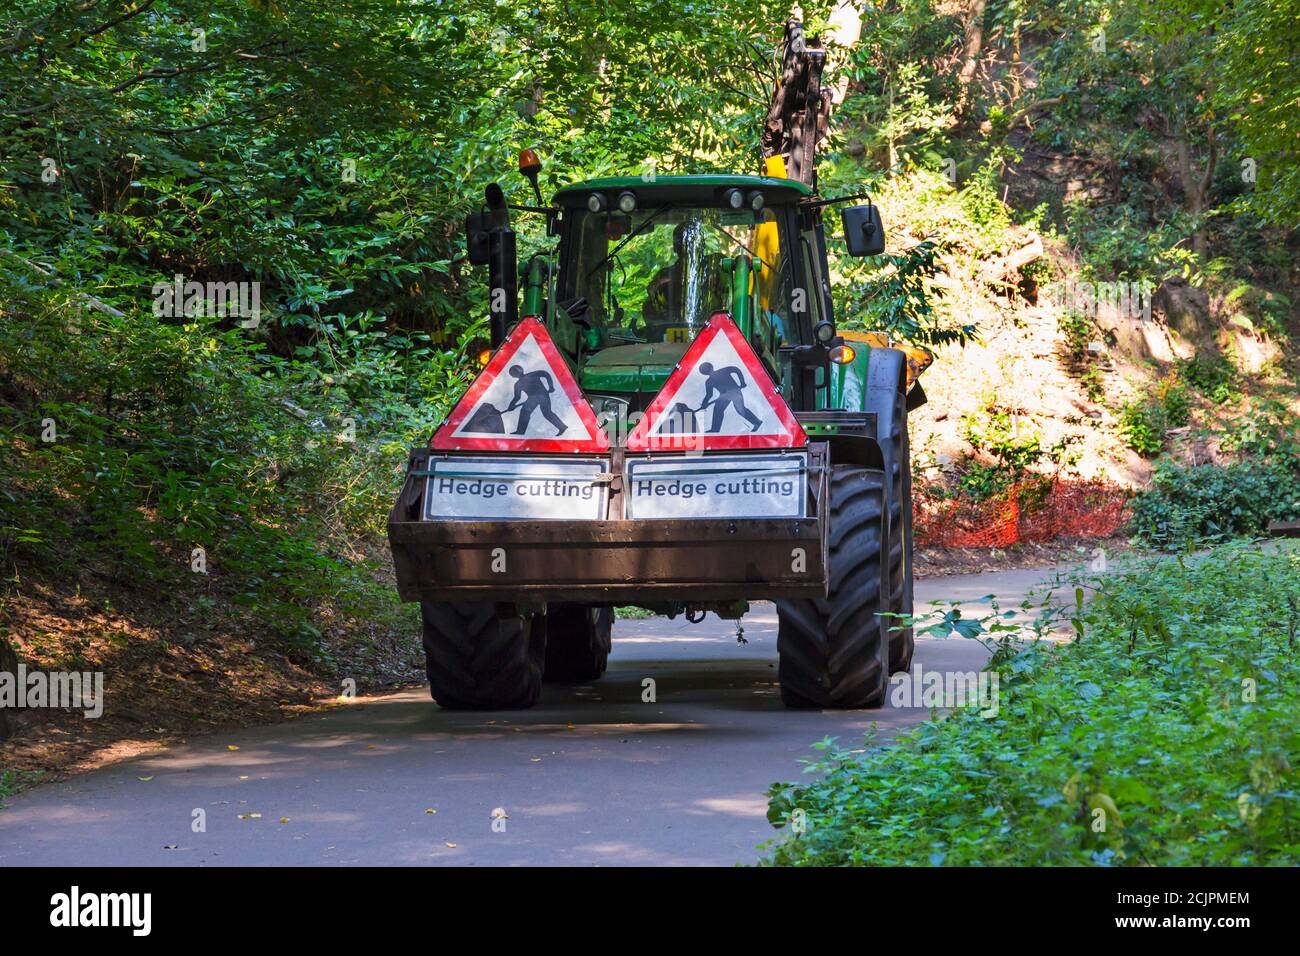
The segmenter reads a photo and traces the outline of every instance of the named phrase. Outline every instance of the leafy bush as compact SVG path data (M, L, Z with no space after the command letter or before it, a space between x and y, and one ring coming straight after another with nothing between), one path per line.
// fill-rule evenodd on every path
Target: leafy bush
M932 305L930 285L938 269L936 257L942 250L938 244L927 240L917 244L902 254L879 256L881 268L847 291L849 313L862 312L846 324L846 328L886 331L906 342L926 346L968 342L974 339L976 331L973 323L951 327L941 324Z
M1175 366L1177 375L1193 389L1215 404L1226 404L1240 399L1240 377L1236 369L1226 357L1220 354L1198 355L1190 359L1179 361Z
M1261 534L1270 519L1300 518L1300 473L1283 461L1247 461L1226 466L1208 464L1188 466L1165 462L1158 463L1150 486L1139 493L1133 501L1133 517L1130 527L1136 541L1143 546L1175 549L1222 540L1235 536Z
M1300 467L1300 417L1283 402L1275 398L1266 398L1255 404L1247 414L1229 423L1222 433L1221 442L1223 448L1247 459L1272 460L1291 463L1294 467Z
M1267 553L1227 546L1203 560L1162 560L1092 579L1096 598L1074 615L1081 638L1067 645L1036 641L998 658L999 709L990 719L967 707L925 724L893 745L854 752L824 739L808 783L774 785L770 792L769 820L782 827L798 808L807 827L771 847L768 863L783 865L1295 865L1300 862L1300 740L1295 723L1300 696L1300 552Z
M27 286L0 263L0 378L6 397L0 406L0 556L6 571L61 573L90 566L118 581L184 594L209 581L235 603L255 610L267 634L302 661L321 658L320 612L374 620L403 614L369 556L401 477L394 470L408 447L426 434L465 374L465 363L436 363L414 342L412 364L428 374L429 394L410 387L409 404L391 383L427 381L392 369L379 373L372 355L400 364L402 351L371 351L352 337L348 362L327 384L316 365L274 358L242 329L222 329L214 319L171 325L137 313L119 317L84 310L61 291ZM202 547L207 575L191 574L191 554ZM368 367L379 377L348 373Z
M1143 456L1150 457L1160 452L1164 447L1167 430L1187 424L1190 418L1190 399L1185 385L1175 377L1171 376L1160 381L1147 396L1125 403L1120 409L1118 431L1129 446Z

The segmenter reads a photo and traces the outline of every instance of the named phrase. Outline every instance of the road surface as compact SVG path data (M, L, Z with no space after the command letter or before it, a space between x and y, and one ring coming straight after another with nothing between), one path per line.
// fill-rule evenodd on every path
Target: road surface
M661 618L617 621L609 673L588 686L548 686L539 706L529 711L486 714L440 711L422 689L374 699L276 725L197 739L164 752L37 788L10 800L0 815L0 865L727 865L757 861L757 846L776 834L765 820L765 790L774 781L798 779L812 743L829 735L856 746L874 724L884 741L928 716L922 707L843 712L784 710L776 686L776 615L771 605L757 605L744 621L746 644L737 644L734 624L711 617L697 625ZM1041 569L922 579L917 584L918 611L933 599L973 601L990 592L1012 607L1047 573ZM987 655L976 641L919 639L914 662L927 670L978 671ZM646 678L654 679L655 702L642 701Z

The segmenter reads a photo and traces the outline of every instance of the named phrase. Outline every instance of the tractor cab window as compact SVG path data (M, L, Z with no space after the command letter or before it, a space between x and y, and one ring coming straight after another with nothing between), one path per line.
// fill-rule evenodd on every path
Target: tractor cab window
M762 263L756 275L751 276L746 294L751 296L755 314L781 339L795 337L784 333L789 300L790 272L776 237L777 223L772 209L758 211L711 208L675 208L670 205L628 213L580 213L574 235L576 248L567 288L588 301L590 325L600 333L601 347L634 342L689 342L716 311L733 312L734 260L742 256Z

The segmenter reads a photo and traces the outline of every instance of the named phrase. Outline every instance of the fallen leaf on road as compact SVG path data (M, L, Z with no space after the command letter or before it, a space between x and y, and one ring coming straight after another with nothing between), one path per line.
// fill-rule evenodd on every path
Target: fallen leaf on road
M444 844L449 848L457 848L457 844L453 842L448 841Z
M239 778L241 780L245 780L249 779L249 775L240 775Z
M371 750L376 749L376 745L372 744L368 744L366 748L366 749Z
M141 776L137 778L139 780L143 782L147 782L152 780L154 776L150 775L151 776Z
M492 810L491 815L491 819L510 819L504 808L498 807Z
M261 813L253 812L254 813L240 814L238 818L242 820L253 819L261 819L262 815Z
M436 814L436 809L432 808L426 808L425 811L426 814Z
M238 751L240 748L236 745L227 745L227 749L230 751Z
M290 822L290 818L286 817L281 817L278 821L282 824L288 823Z
M541 762L542 758L530 758L531 762Z
M178 846L173 844L174 845L164 845L162 849L169 850L173 850L178 848Z

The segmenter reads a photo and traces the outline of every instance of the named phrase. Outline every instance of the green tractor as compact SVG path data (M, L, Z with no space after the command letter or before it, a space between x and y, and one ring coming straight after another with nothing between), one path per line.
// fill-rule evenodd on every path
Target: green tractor
M615 606L638 605L660 614L741 616L751 600L772 600L778 612L781 699L791 707L858 708L882 706L891 673L910 668L914 636L891 615L912 613L911 486L906 415L926 399L916 378L927 360L875 334L839 332L832 306L823 211L842 200L819 197L811 163L830 105L820 80L824 51L790 22L782 75L763 136L764 174L618 177L571 184L543 204L532 151L520 155L538 204L512 206L497 185L488 188L484 210L467 221L468 258L488 268L493 356L428 447L415 448L388 526L400 595L421 604L429 683L435 701L447 708L508 709L536 704L545 680L591 681L605 672ZM869 204L840 207L848 253L862 257L884 252L884 235L878 211ZM544 215L555 250L517 262L511 212Z

